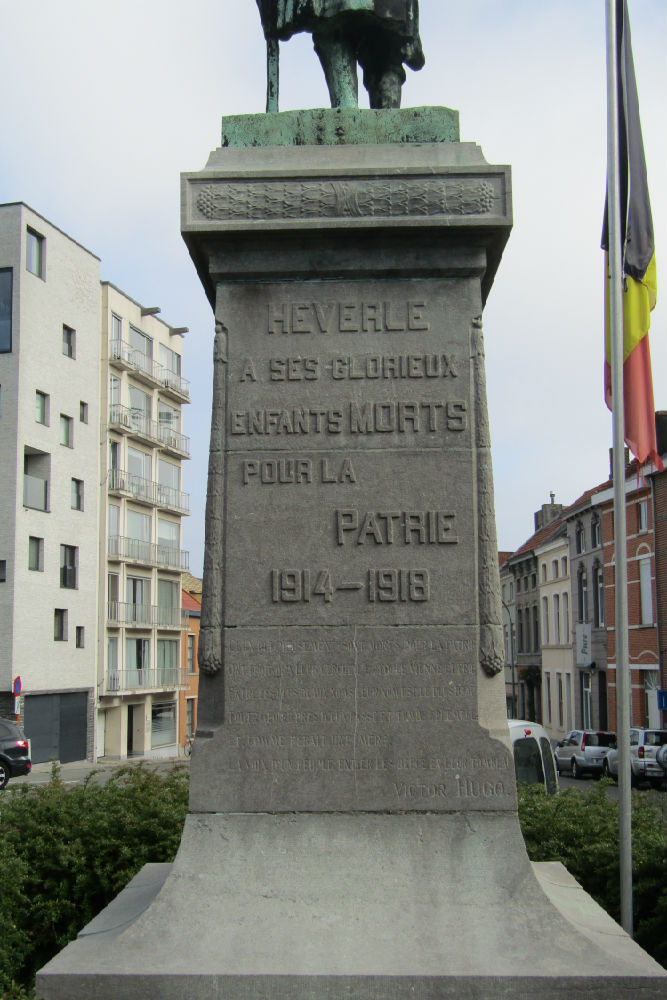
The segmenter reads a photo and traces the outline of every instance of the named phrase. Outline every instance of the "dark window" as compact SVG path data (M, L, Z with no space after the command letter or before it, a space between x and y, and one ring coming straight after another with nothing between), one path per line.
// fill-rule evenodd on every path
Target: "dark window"
M586 551L585 530L582 522L577 522L575 530L575 547L578 555Z
M29 536L29 548L28 569L34 571L43 571L43 538L34 536Z
M73 447L73 419L70 417L61 413L60 418L60 441L61 445L71 448Z
M84 644L85 634L84 626L76 626L76 633L75 642L76 648L84 648Z
M6 582L6 578L7 568L6 560L2 559L0 562L0 583Z
M87 424L88 422L88 405L85 401L80 401L79 417L80 421Z
M12 269L0 269L0 353L7 353L12 351L12 288L13 274Z
M68 545L60 545L60 588L77 589L77 575L78 553L77 547Z
M45 242L44 237L28 227L26 242L26 266L28 271L41 278L44 278L45 248Z
M83 511L84 507L84 482L72 477L71 484L71 509Z
M76 331L63 324L62 333L62 354L73 359L76 357Z
M38 390L36 391L35 412L35 418L38 423L45 425L49 425L49 395L43 392Z
M67 618L68 614L67 609L60 609L56 608L54 611L54 641L67 641Z

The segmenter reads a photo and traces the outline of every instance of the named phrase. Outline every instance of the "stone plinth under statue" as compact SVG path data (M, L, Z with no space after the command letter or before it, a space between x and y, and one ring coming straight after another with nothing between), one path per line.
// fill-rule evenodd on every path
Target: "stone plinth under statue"
M43 998L296 999L307 998L464 998L663 997L667 976L582 891L560 865L530 865L517 821L514 773L504 708L503 656L481 315L511 224L509 170L487 164L476 145L454 141L452 112L369 112L383 141L348 146L344 140L363 112L304 112L284 145L243 145L238 119L222 123L226 144L213 153L204 171L183 176L183 233L215 313L214 398L209 472L198 732L191 768L190 812L174 866L150 866L38 976ZM428 123L427 140L397 115ZM327 145L303 141L325 133Z

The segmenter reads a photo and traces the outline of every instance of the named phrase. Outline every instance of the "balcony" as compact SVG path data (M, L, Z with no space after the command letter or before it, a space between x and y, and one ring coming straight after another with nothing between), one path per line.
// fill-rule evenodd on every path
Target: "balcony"
M168 368L154 361L125 341L119 340L111 340L109 344L109 363L113 366L126 371L130 371L140 380L159 387L164 391L165 395L170 396L181 402L189 402L190 396L190 382Z
M126 670L108 670L105 679L105 687L104 694L115 694L149 690L185 688L186 684L185 670L179 667L159 667L157 668L138 668Z
M28 474L24 474L23 506L37 510L48 511L48 481Z
M189 438L174 430L171 424L159 423L148 417L144 412L117 404L111 404L109 410L109 428L127 433L151 445L161 447L165 450L181 458L189 458L190 451Z
M109 559L146 564L160 568L186 572L189 568L189 552L168 545L151 543L146 541L122 536L109 536L107 550Z
M163 607L156 605L136 604L124 602L110 601L107 605L107 625L112 626L123 626L137 628L184 629L188 628L189 615L187 610L179 607Z
M130 473L124 470L110 469L108 473L108 489L110 493L130 497L134 500L163 508L181 514L189 514L189 494Z

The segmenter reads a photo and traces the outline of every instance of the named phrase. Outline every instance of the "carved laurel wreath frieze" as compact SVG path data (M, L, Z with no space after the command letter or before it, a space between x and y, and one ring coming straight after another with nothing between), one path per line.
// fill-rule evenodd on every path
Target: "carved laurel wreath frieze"
M288 181L208 184L201 188L196 198L196 206L203 217L212 220L261 220L372 218L383 218L482 215L491 213L496 192L492 183L476 178L453 180L391 180L385 179L369 181Z

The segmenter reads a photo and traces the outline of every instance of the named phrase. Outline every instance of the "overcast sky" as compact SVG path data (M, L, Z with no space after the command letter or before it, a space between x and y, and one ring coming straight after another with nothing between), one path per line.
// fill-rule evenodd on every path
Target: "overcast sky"
M420 15L426 66L419 74L408 71L403 106L442 105L459 110L462 140L478 142L488 162L512 165L515 225L486 307L484 323L499 547L514 550L532 533L533 513L553 492L565 505L608 476L611 422L602 391L602 254L599 247L605 184L606 138L604 0L421 0ZM179 172L201 169L219 140L221 115L263 112L265 96L264 42L254 0L1 0L0 69L3 85L0 202L23 201L102 258L102 275L146 306L160 305L166 322L191 328L184 345L184 375L191 380L192 404L186 408L183 430L192 441L192 460L185 465L183 488L191 494L191 516L184 523L183 547L190 550L192 572L201 573L211 374L212 315L179 232ZM663 0L628 0L657 247L659 298L651 329L656 408L667 409L667 203L666 193L667 135L666 6ZM281 109L328 106L328 96L309 36L301 36L281 46Z

